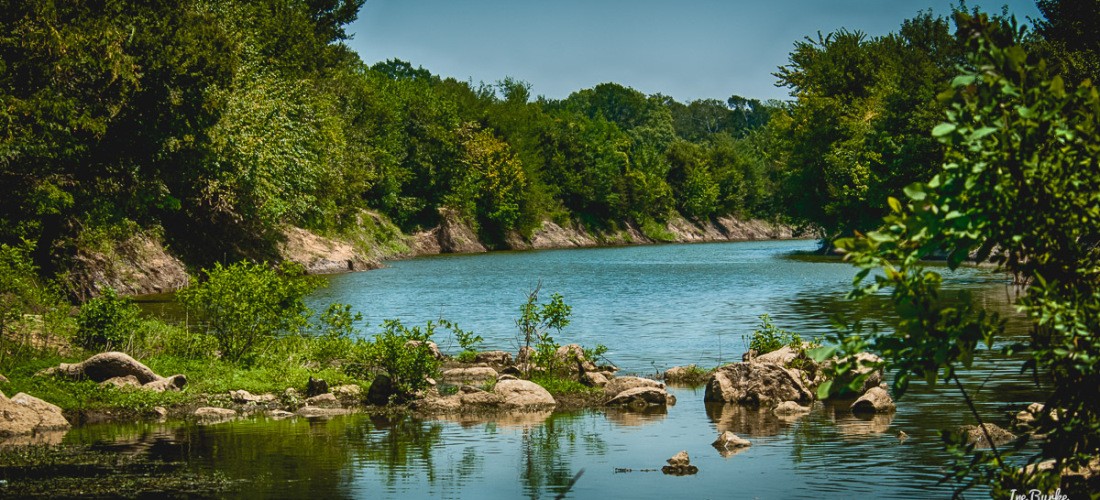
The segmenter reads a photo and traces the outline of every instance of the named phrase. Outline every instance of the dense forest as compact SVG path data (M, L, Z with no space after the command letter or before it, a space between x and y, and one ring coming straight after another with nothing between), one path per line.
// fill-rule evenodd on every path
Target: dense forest
M258 0L230 3L201 0L146 2L36 2L4 2L0 40L0 243L32 246L37 265L59 273L77 249L102 246L140 230L160 235L193 266L205 266L277 240L279 228L290 224L333 236L355 230L363 210L378 212L406 231L434 226L445 206L468 222L491 247L512 233L527 237L545 220L576 221L593 228L614 228L627 222L654 236L671 216L702 220L722 215L783 219L816 229L827 240L876 226L886 212L886 199L913 181L926 180L943 159L943 147L927 133L945 114L938 98L963 60L963 43L949 19L922 12L891 34L877 38L845 29L795 42L788 64L777 70L778 85L788 87L794 100L764 102L739 96L682 103L661 94L648 95L612 82L577 91L562 101L531 96L529 84L506 77L495 83L474 83L439 77L409 62L393 60L369 66L345 45L347 24L356 19L363 0ZM1077 80L1096 75L1095 4L1045 1L1039 5L1046 18L1029 37L1029 44L1049 53Z

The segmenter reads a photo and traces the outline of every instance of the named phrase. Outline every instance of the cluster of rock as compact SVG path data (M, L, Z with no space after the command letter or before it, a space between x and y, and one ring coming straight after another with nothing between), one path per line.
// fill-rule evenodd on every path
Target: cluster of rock
M807 357L805 344L800 350L789 346L761 355L751 351L743 356L743 361L722 366L710 374L705 385L704 401L725 403L758 408L770 408L778 415L797 416L810 411L809 405L814 402L818 386L824 382L828 367L840 360L833 359L818 363ZM882 381L882 370L873 366L880 359L871 354L859 353L850 360L856 366L832 384L841 387L846 387L859 377L863 377L863 383L853 396L858 396L849 408L854 413L893 413L896 408Z
M352 384L337 386L330 389L323 380L310 378L304 395L299 393L297 389L287 388L281 395L269 394L261 394L255 395L245 390L234 390L228 392L228 403L223 406L207 406L198 408L192 412L192 416L200 423L219 423L235 419L239 417L261 414L272 418L303 417L307 418L328 417L352 413L362 400L362 390L360 386Z
M62 413L59 407L24 393L19 393L9 399L0 391L0 444L54 444L59 443L61 437L71 426Z
M521 378L526 375L543 372L547 369L534 363L534 350L524 347L514 356L504 351L490 351L477 353L472 363L449 362L441 374L441 384L457 388L454 394L443 395L437 385L414 402L414 406L425 411L444 412L480 411L490 409L536 411L554 408L558 403L547 390L535 383ZM637 377L617 377L615 366L598 366L586 357L580 345L570 344L559 348L555 354L555 363L559 376L570 378L588 386L602 388L604 404L629 410L643 410L666 407L675 404L675 399L659 381ZM384 404L392 395L386 377L377 378L369 391L368 400L376 404ZM432 344L433 352L439 352Z

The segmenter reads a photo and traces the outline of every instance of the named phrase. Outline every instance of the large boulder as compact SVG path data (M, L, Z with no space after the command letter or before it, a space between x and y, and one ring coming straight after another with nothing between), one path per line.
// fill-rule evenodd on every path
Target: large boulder
M793 401L804 404L813 402L813 393L805 387L797 370L790 370L778 365L763 363L735 363L717 369L708 381L705 387L704 400L710 402L721 402L752 406L766 406L773 407L785 401Z
M167 390L181 390L186 384L186 377L182 375L175 375L171 377L162 377L127 354L120 352L107 352L94 355L82 362L73 364L63 363L56 367L45 370L40 374L47 375L59 375L78 380L89 379L98 382L103 382L113 379L126 380L132 377L145 389L160 392Z
M645 408L651 406L669 406L675 404L676 398L663 389L652 387L637 387L620 392L605 403L609 406L624 406L632 408Z
M64 417L60 408L52 404L24 393L20 393L9 399L0 394L0 438L28 435L54 431L62 431L70 428L70 424Z
M890 413L896 411L896 407L889 394L883 387L873 387L868 390L853 403L850 408L853 413Z
M605 397L612 398L624 391L641 387L650 387L665 390L665 385L658 381L640 377L628 376L616 377L609 380L603 387Z
M367 393L367 401L371 404L379 406L383 406L389 404L392 398L399 395L397 388L390 377L384 374L378 374L373 381Z
M504 397L503 406L515 408L526 408L535 409L555 406L556 402L549 392L544 388L529 380L499 380L493 389L493 393L498 394Z

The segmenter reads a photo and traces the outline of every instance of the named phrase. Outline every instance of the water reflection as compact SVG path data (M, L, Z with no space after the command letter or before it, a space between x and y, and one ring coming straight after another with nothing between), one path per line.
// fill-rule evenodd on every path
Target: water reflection
M604 410L606 417L610 422L620 426L631 427L638 427L658 422L666 418L668 414L668 409L664 406L650 406L639 410L616 408L609 408Z
M740 436L758 437L773 436L779 434L781 430L793 423L781 419L767 408L755 408L741 405L707 402L705 406L706 415L715 426L718 432L730 431Z

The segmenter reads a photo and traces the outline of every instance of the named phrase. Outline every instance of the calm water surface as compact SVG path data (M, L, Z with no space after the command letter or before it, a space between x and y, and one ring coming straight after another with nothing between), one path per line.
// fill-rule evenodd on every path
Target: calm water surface
M597 410L566 414L524 414L489 420L386 418L355 415L327 420L246 420L211 426L161 424L89 426L69 432L66 442L156 457L200 474L222 474L236 485L231 495L246 497L553 498L580 470L584 469L569 498L949 498L952 486L937 484L947 460L939 445L937 429L971 422L957 393L915 386L899 403L898 414L865 420L850 416L845 407L817 404L807 417L785 420L766 412L703 404L703 389L672 388L680 402L665 413L643 414ZM608 345L607 357L624 371L645 374L690 362L709 367L738 359L760 314L769 313L777 325L810 337L828 332L829 318L837 312L873 320L878 306L843 301L854 268L834 260L789 257L790 252L814 248L813 241L658 246L433 257L393 263L383 270L332 277L330 286L313 297L317 304L342 301L363 312L371 326L395 317L410 325L444 317L483 336L486 349L517 350L515 317L526 296L541 280L543 297L559 292L573 308L573 321L558 341ZM990 420L1004 425L1006 413L1037 399L1035 388L1019 372L1019 362L986 354L967 378L981 409ZM971 268L952 275L949 288L967 291L986 305L1010 314L1011 291L1004 277ZM679 450L687 450L700 472L693 477L670 477L654 471ZM752 448L725 457L709 445L720 431L728 429L753 441ZM453 339L437 338L444 351L458 351ZM911 437L902 444L895 436L902 429Z

